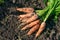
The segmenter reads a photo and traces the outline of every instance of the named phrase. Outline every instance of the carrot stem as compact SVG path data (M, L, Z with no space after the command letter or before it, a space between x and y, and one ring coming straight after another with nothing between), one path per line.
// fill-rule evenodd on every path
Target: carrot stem
M50 15L53 10L53 8L50 10L49 10L48 14L47 14L45 19L44 20L45 23L46 21Z
M59 1L56 1L53 7L49 6L51 7L49 11L48 10L48 14L47 14L45 19L44 20L45 23L46 21L52 12L56 6L58 2Z

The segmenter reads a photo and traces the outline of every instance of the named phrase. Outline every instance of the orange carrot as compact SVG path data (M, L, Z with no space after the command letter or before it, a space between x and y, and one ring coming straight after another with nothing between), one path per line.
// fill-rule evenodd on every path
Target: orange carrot
M39 28L39 24L37 24L32 28L31 28L29 32L28 31L27 35L31 35L33 33Z
M16 8L16 10L21 11L23 11L23 8Z
M25 18L20 21L24 23L28 20L28 19L29 18Z
M35 10L32 8L16 8L16 10L28 13L31 13Z
M45 22L41 22L43 23L41 24L39 29L38 32L37 32L35 37L37 38L42 32L45 28L46 24Z
M35 13L32 17L28 18L27 22L26 20L23 21L26 21L22 23L18 26L23 26L31 22L32 22L38 18L38 17Z
M26 23L29 23L37 19L38 17L35 13L33 16L26 21Z
M29 17L34 13L32 13L28 14L20 15L21 18L28 17Z
M32 13L28 14L20 15L17 17L21 20L25 18L28 18L32 16L34 14Z
M20 21L28 19L25 17L20 17L20 14L18 17L19 22Z
M39 23L41 21L37 20L35 21L34 21L29 24L28 24L21 29L22 30L26 30L24 29L30 28Z

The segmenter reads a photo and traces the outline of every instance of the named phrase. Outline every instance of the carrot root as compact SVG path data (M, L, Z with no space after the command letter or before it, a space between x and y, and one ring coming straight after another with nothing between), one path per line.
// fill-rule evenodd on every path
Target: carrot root
M16 10L21 11L23 11L23 8L16 8Z
M31 18L28 19L26 23L29 23L39 18L38 17L35 13Z
M41 22L43 23L41 24L39 29L35 36L37 38L42 32L45 28L46 24L45 22Z
M32 28L30 30L27 34L27 35L31 35L33 33L39 28L39 24L36 25Z
M32 17L30 16L34 13L28 13L30 14L26 14L18 16L19 19L21 16L21 18Z
M40 22L40 20L35 20L37 21L34 21L27 25L22 28L21 30L26 30L27 28L31 28L32 27Z
M22 12L31 13L35 10L32 8L17 8L15 9Z

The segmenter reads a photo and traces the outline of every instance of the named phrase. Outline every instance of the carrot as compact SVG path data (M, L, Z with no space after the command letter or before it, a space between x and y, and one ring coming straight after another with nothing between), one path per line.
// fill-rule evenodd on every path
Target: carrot
M25 17L29 17L34 13L30 13L28 14L21 15L18 17L24 18Z
M16 8L16 10L21 11L23 11L23 8Z
M41 22L43 23L41 24L39 29L35 36L37 38L42 32L45 28L46 24L45 22Z
M21 11L27 13L31 13L35 10L32 8L16 8L16 10Z
M35 13L33 16L26 21L26 23L29 23L37 19L38 17Z
M34 21L27 25L22 28L21 30L26 30L24 29L30 28L39 23L39 20L35 20L37 21Z
M29 32L28 31L27 35L31 35L33 33L39 28L39 24L37 24L32 28L31 28Z
M35 14L31 17L27 19L29 20L24 20L24 22L19 25L18 28L21 26L23 26L31 22L32 22L38 18L39 17Z
M22 17L18 18L18 20L24 22L28 20L28 17L20 18Z
M21 20L25 18L28 18L32 16L34 14L32 13L28 14L20 15L17 17Z
M24 23L28 20L28 19L29 18L25 18L20 21Z

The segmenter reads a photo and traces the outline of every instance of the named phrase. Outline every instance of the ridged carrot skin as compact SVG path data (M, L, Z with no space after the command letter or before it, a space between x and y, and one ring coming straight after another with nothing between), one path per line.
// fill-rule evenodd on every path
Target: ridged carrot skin
M29 18L25 18L20 21L24 23L28 20L28 19Z
M31 35L33 33L39 28L39 24L36 24L35 26L31 28L29 32L28 31L27 35Z
M31 13L35 10L32 8L16 8L16 10L27 13Z
M22 26L32 22L36 20L37 18L38 20L38 17L35 13L32 17L28 18L29 19L21 24L23 25L20 24ZM25 24L23 24L23 23L24 23Z
M18 17L24 18L25 17L29 17L34 13L30 13L28 14L21 15Z
M36 20L37 18L38 20L38 17L35 13L32 17L28 18L28 20L27 21L20 24L20 26L22 26L32 22Z
M43 23L41 24L39 29L35 36L37 38L42 32L45 28L46 24L45 22L41 22Z
M28 18L32 16L33 14L34 13L30 13L28 14L20 15L18 16L19 20L23 20L24 18Z
M27 30L25 29L30 28L39 23L40 23L40 20L37 20L32 22L29 24L28 24L21 29L22 30Z
M38 17L35 13L33 16L26 21L26 23L29 23L39 18Z

